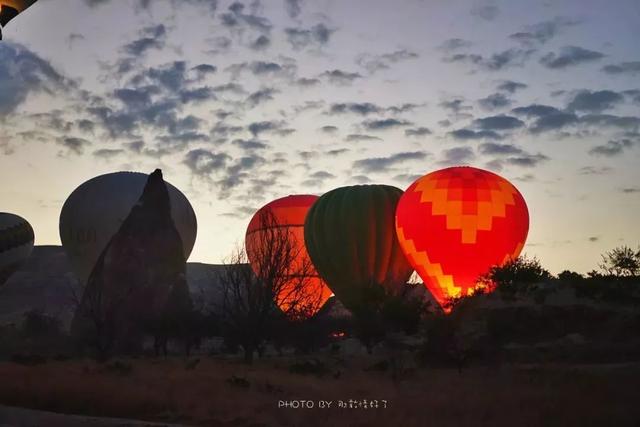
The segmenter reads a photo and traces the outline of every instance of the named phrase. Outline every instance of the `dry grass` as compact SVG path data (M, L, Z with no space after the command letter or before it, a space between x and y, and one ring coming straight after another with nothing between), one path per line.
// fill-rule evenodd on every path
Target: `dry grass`
M127 361L133 368L129 374L110 371L90 361L53 362L43 365L28 367L7 363L0 363L0 404L87 415L133 418L208 426L374 426L564 426L637 425L640 420L637 387L640 382L640 366L598 368L555 366L533 368L513 367L466 369L460 375L456 370L428 369L417 370L401 383L394 383L388 373L363 371L366 362L351 361L347 366L332 365L332 371L341 370L342 374L336 379L330 374L322 378L288 373L289 360L263 360L250 367L234 361L204 358L194 370L186 370L184 361L178 359L160 360L139 359ZM321 400L351 399L387 399L388 409L278 409L278 401L290 399ZM250 387L229 384L228 379L233 375L248 379Z

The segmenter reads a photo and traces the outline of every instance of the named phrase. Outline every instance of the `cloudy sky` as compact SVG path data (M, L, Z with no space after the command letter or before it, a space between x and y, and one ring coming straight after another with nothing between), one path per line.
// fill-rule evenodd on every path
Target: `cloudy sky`
M79 184L96 175L121 170L150 172L157 167L189 197L199 219L199 235L190 261L220 262L242 238L253 211L272 199L296 193L320 194L338 186L366 183L387 183L404 189L420 175L450 165L467 164L495 171L515 183L528 202L532 224L524 253L537 256L553 273L568 268L583 272L596 268L602 252L624 243L635 247L640 243L640 24L640 3L636 0L495 1L489 0L247 0L41 0L5 28L0 53L0 210L21 214L33 224L39 244L59 244L58 215L65 199Z

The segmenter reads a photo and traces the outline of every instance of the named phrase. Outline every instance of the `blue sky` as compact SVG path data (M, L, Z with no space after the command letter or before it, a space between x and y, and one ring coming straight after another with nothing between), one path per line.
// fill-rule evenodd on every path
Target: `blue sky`
M467 164L495 171L513 182L525 196L532 218L526 254L538 256L554 273L566 268L584 272L596 267L602 252L623 243L635 247L640 243L640 207L640 121L640 4L635 1L337 1L286 0L237 2L202 0L41 0L3 29L0 58L0 209L22 215L34 225L38 244L59 244L57 221L63 201L74 188L95 175L121 170L150 171L160 166L167 180L182 190L193 204L201 227L191 261L219 262L241 241L252 212L272 199L296 193L319 194L339 186L363 183L386 183L405 189L416 177L448 165Z

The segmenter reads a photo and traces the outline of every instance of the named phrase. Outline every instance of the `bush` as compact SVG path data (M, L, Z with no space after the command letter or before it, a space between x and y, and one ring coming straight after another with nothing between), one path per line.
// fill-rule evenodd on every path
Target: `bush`
M29 311L24 314L24 321L22 325L22 331L25 336L29 338L39 338L47 336L57 336L61 334L61 325L59 319L46 314L39 310L34 309Z

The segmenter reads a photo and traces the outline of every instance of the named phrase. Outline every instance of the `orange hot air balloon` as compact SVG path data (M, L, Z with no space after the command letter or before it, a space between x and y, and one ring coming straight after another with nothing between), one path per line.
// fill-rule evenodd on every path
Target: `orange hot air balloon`
M310 207L314 204L318 197L313 195L291 195L271 202L259 209L250 221L246 232L245 245L250 264L255 274L259 276L261 271L269 267L266 258L277 257L268 246L283 246L276 241L288 238L292 263L277 273L281 276L281 284L276 291L275 299L278 306L290 319L303 319L315 315L332 295L331 291L320 277L312 264L304 244L304 228L305 218ZM301 279L301 274L306 277Z
M430 173L420 178L411 185L400 199L396 212L396 230L400 244L406 256L438 303L448 312L447 304L451 298L469 295L479 287L478 278L495 265L502 264L511 258L517 257L522 250L528 233L529 217L527 206L523 197L509 181L491 172L471 167L452 167Z

